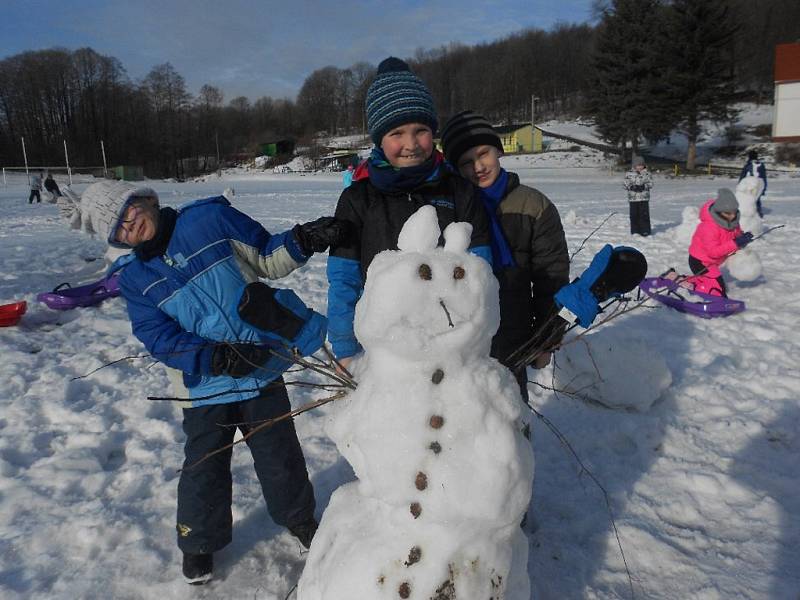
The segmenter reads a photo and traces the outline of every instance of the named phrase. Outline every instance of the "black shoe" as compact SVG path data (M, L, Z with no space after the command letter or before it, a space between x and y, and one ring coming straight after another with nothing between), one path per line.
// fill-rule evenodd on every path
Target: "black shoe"
M183 553L183 563L182 568L184 577L186 582L192 585L201 585L205 584L212 579L213 563L213 554L195 554Z
M291 534L296 537L305 548L309 549L310 545L318 527L318 522L313 516L308 519L293 526L288 527Z

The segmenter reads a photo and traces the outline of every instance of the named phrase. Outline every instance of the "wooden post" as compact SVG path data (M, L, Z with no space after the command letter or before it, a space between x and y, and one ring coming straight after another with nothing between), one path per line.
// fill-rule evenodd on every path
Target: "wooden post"
M64 146L65 158L66 165L69 179L69 186L73 183L71 170L69 162L66 140L64 138L63 142Z
M101 147L101 151L103 160L104 170L104 178L107 178L107 167L106 156L104 146L104 141L102 140L100 141Z
M679 173L679 168L677 163L673 165L673 169L674 175L675 176L677 177Z
M30 187L30 176L29 172L28 165L26 150L24 139L24 137L21 137L21 140L24 160L27 179L28 179L28 184Z

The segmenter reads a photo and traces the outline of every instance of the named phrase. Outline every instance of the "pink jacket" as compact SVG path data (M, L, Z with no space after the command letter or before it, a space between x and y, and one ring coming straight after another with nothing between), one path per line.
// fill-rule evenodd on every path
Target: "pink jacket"
M709 210L715 199L711 199L704 204L700 211L700 221L693 235L689 249L689 254L702 262L709 269L705 275L712 278L722 276L719 267L727 257L738 249L734 240L737 236L742 234L742 230L738 225L733 229L729 230L722 227L715 222Z

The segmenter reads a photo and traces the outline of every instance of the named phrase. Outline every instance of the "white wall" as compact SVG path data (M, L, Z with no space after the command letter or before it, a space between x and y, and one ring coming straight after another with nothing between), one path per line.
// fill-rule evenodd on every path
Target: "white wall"
M786 83L776 84L775 97L775 114L773 132L773 137L779 137L800 136L800 82Z

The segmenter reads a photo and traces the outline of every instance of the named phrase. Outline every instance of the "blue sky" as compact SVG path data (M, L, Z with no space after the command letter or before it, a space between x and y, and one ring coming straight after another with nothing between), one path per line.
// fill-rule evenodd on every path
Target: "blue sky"
M492 2L488 0L433 1L397 0L390 2L286 0L127 0L0 0L0 59L24 51L60 46L72 49L89 46L100 53L117 57L133 79L143 78L154 65L169 62L186 78L188 90L194 94L205 82L223 89L225 101L242 94L253 100L265 95L294 98L304 79L314 70L329 65L344 68L362 60L375 65L387 56L411 57L418 48L431 49L453 42L468 44L491 41L527 27L550 28L557 22L578 23L589 21L591 0L525 1Z

